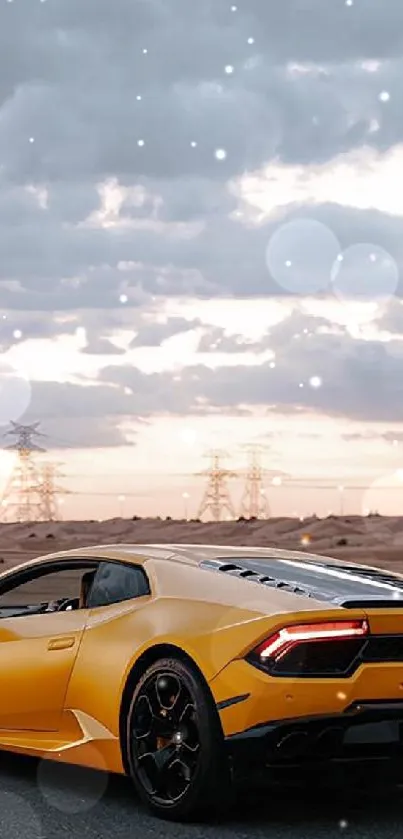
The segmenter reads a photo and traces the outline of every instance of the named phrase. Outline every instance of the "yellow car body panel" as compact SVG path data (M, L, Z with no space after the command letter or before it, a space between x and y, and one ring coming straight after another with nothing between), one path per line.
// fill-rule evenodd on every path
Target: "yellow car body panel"
M262 724L269 720L286 720L290 718L302 718L320 715L330 715L342 713L355 702L389 699L399 701L403 701L403 674L401 664L367 665L361 668L348 679L310 679L298 680L294 678L271 679L259 671L254 672L247 662L240 660L231 663L209 684L217 704L224 701L233 694L236 685L236 694L249 696L244 702L223 709L220 714L224 732L228 736Z
M272 676L251 664L247 657L251 650L282 627L319 622L367 620L372 635L403 635L403 604L354 606L348 609L312 595L309 586L293 591L283 585L271 587L201 566L203 559L220 559L282 562L308 575L308 583L318 563L318 578L334 579L341 586L346 575L343 564L329 559L330 566L321 565L323 558L295 552L204 546L98 546L48 555L0 575L0 613L2 587L19 572L68 560L116 561L141 566L149 579L151 594L95 608L0 618L0 748L120 773L125 771L120 738L121 709L125 686L137 662L161 646L177 648L194 662L207 684L220 717L224 737L230 737L268 722L343 713L356 702L403 701L403 663L388 661L362 664L348 677L305 678ZM395 588L403 587L403 577L395 575Z
M68 611L57 615L33 616L0 620L0 731L12 729L17 726L30 730L58 730L67 689L86 623L86 611Z

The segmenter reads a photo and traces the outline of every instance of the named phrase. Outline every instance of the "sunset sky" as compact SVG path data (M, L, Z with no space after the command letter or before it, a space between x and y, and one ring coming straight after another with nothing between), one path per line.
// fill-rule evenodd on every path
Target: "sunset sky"
M1 0L0 19L0 434L7 432L9 420L40 423L47 460L61 462L59 483L72 492L63 499L63 517L98 518L121 515L196 515L205 480L194 475L210 465L205 453L216 447L229 453L224 465L242 473L246 466L245 444L265 445L266 490L273 515L378 511L401 514L403 493L403 311L402 301L403 224L403 5L401 0L243 0L114 0ZM4 488L14 463L12 454L0 453L1 482ZM234 504L239 504L242 478L231 481Z

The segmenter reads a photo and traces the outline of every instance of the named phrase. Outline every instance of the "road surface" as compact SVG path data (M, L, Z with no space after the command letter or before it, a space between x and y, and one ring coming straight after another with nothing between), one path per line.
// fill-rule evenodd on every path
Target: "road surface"
M154 819L139 806L127 780L41 761L2 754L0 757L0 839L53 839L60 836L69 839L128 839L135 836L141 839L250 839L330 839L334 837L351 839L401 839L403 820L403 789L357 796L347 791L320 793L272 792L242 801L226 822L219 824L187 825L171 824Z

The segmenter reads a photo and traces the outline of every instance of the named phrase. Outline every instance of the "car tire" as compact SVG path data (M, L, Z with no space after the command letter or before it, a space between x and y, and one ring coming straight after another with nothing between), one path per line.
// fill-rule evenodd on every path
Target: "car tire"
M133 692L126 720L126 753L129 773L140 798L155 815L166 820L185 821L209 818L223 813L230 804L232 792L229 765L224 752L224 740L219 716L206 683L195 666L176 658L164 658L153 663L140 678Z

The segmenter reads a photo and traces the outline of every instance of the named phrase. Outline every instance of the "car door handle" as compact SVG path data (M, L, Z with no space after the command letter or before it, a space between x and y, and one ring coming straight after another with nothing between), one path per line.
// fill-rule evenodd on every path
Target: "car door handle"
M75 638L71 636L62 637L51 639L48 643L48 651L68 649L74 646Z

